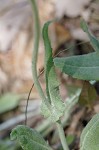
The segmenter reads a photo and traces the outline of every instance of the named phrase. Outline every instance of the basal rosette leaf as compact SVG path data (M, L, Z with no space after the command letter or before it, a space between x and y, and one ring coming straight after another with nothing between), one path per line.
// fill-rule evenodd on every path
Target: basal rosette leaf
M18 125L17 127L13 129L10 136L11 138L11 140L18 140L18 141L23 149L26 150L52 150L40 134L35 130L23 125Z

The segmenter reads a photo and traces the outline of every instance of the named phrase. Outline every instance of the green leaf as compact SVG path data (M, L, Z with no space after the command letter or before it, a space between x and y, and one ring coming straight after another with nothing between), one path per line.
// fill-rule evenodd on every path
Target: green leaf
M84 32L88 32L89 28L88 30L88 26L86 22L84 21L86 20L81 20L81 28L82 28Z
M99 41L91 32L88 27L88 26L84 20L81 21L81 26L83 30L83 31L87 33L90 40L90 42L95 51L99 53Z
M67 134L66 139L68 145L72 144L75 139L75 136L73 135L68 135Z
M90 54L75 56L60 58L55 58L54 61L55 66L61 69L61 71L75 78L81 79L84 80L99 80L99 74L98 76L99 72L99 43L98 39L94 37L88 28L88 27L85 21L83 20L81 23L81 25L83 29L88 35L90 39L90 42L96 52L90 53Z
M47 24L46 22L43 28L43 36L45 48L45 74L46 84L46 88L47 98L49 103L51 107L50 111L50 115L48 116L53 122L54 120L54 122L59 120L59 118L63 115L65 108L65 104L63 103L59 93L59 83L58 83L55 71L55 69L52 56L52 50L50 42L48 35L48 27L51 22L47 22ZM45 104L41 104L43 105L42 108L43 115L47 114L45 113L47 112L43 111L49 108L45 108L44 110Z
M80 150L98 150L99 148L99 114L96 114L87 125L84 129L81 135L80 142Z
M55 58L54 61L55 66L59 68L62 72L67 74L73 77L74 78L85 80L99 80L99 54L95 52L91 53L83 55L75 56L67 57L59 58Z
M18 107L19 99L20 101L20 96L16 94L8 93L0 97L0 114L1 114L8 111L14 109L17 105Z
M93 107L93 104L96 98L97 94L95 89L93 85L91 85L88 81L84 81L83 87L79 98L79 102L80 104L88 107L91 108Z
M40 134L35 130L23 125L18 125L17 127L13 129L10 136L11 138L11 140L13 140L17 139L21 146L24 150L52 150Z

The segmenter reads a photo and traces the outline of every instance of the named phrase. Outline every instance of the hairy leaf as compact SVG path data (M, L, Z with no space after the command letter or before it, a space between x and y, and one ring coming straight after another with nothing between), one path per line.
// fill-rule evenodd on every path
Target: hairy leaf
M95 89L93 85L91 85L88 81L84 81L83 87L79 98L79 102L82 106L83 105L87 106L91 108L93 107L93 102L95 101L97 94Z
M55 58L54 61L55 66L59 68L63 72L75 78L81 79L84 80L99 80L99 43L98 39L94 37L88 28L87 24L86 24L84 20L83 22L82 20L81 25L83 29L88 35L90 39L90 42L96 52L91 53L83 55L75 56L60 58Z
M81 135L80 144L80 150L98 150L99 148L99 114L96 114L87 125L84 129Z
M18 125L17 127L12 130L11 135L11 140L13 140L17 139L21 146L24 150L52 150L40 134L35 130L23 125Z
M51 120L55 121L60 120L58 119L62 116L65 109L65 104L63 103L59 93L59 83L58 83L55 71L52 55L52 50L50 42L48 35L48 27L51 22L47 22L47 24L46 22L43 28L43 36L45 48L45 71L46 87L46 91L48 100L51 106L50 114L49 118L50 116ZM43 108L43 113L45 116L46 112L44 112L44 107ZM43 105L44 106L44 103Z
M95 51L99 53L99 41L91 32L88 27L88 26L84 20L81 21L81 26L84 32L86 32L88 34L90 41L91 44Z
M87 54L84 55L74 56L69 57L57 58L54 59L54 63L56 67L57 67L63 72L73 77L74 78L76 78L84 80L99 80L99 54L95 52Z

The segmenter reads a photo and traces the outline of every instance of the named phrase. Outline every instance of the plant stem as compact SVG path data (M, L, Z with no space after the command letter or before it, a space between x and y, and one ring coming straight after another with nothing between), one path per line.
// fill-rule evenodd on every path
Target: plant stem
M69 149L66 139L62 125L60 119L58 122L57 120L57 124L56 122L58 130L61 142L64 150L69 150Z
M36 87L42 100L46 100L46 99L40 84L38 80L37 69L37 65L38 51L39 46L40 32L40 27L39 18L37 6L35 0L30 0L33 12L33 15L34 19L33 17L34 21L34 47L32 55L32 71L34 82L34 84Z
M31 4L32 4L32 8L34 17L34 37L35 35L34 42L34 49L32 55L32 71L34 82L35 85L38 91L41 98L49 108L50 110L50 105L47 101L43 91L40 84L38 80L37 70L37 66L38 50L39 46L40 32L40 26L38 13L37 6L35 0L30 0ZM60 121L57 122L57 126L59 133L59 134L63 148L65 150L69 150L68 146L66 142L66 139L64 133L63 128Z

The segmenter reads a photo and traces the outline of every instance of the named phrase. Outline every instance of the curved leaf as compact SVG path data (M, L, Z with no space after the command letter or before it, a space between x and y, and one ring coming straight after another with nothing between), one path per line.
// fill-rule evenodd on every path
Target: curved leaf
M87 23L83 20L81 22L81 26L84 32L86 32L88 34L90 41L91 44L95 51L99 53L99 41L91 32L88 27Z
M96 114L91 120L88 124L83 131L81 135L80 144L80 150L98 150L99 148L99 114Z
M57 67L63 72L75 78L85 80L99 80L99 54L97 52L93 52L93 53L83 55L75 56L67 57L59 58L55 58L54 61L55 66Z
M43 36L45 48L45 73L46 85L46 89L47 97L51 107L50 114L50 116L48 117L50 117L53 122L54 120L54 122L59 120L59 118L63 115L65 108L65 104L63 103L59 93L59 84L57 80L55 69L52 56L52 50L50 41L48 35L48 27L51 22L47 22L47 24L46 22L43 28ZM46 112L44 110L46 110L46 108L44 109L45 105L44 107L44 103L43 106L41 107L43 107L42 111L45 116Z
M12 130L11 135L11 140L13 140L17 139L21 146L24 150L52 150L40 134L35 130L23 125L18 125L17 127Z

